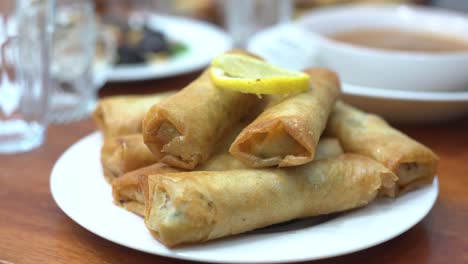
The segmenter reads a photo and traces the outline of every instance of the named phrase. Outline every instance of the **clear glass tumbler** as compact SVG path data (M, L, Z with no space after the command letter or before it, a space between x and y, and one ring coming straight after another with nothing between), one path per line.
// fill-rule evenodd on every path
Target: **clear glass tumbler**
M51 72L53 91L51 97L49 119L52 122L62 123L77 120L89 114L94 108L97 100L96 89L94 81L94 63L96 44L96 29L94 7L93 1L87 0L57 0L52 48L52 65Z
M293 0L223 0L224 22L226 29L231 36L235 47L244 48L248 39L256 32L264 28L280 23L288 22L291 18L292 14L293 4Z
M44 140L47 126L47 118L49 86L49 55L52 30L53 0L1 0L0 5L0 43L1 47L0 58L0 153L13 153L26 151L41 145Z

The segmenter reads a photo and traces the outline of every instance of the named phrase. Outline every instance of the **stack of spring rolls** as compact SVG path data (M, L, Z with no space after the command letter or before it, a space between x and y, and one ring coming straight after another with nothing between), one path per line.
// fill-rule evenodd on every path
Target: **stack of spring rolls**
M395 129L378 116L363 112L338 100L340 87L337 75L327 69L309 69L304 71L310 75L310 90L281 97L263 97L214 87L207 68L197 79L177 93L137 97L114 97L100 101L93 117L104 138L101 155L104 176L112 185L115 204L144 217L145 225L154 237L167 246L172 247L184 244L201 242L244 232L295 219L340 212L364 206L380 196L394 197L432 182L436 172L438 158L431 150Z

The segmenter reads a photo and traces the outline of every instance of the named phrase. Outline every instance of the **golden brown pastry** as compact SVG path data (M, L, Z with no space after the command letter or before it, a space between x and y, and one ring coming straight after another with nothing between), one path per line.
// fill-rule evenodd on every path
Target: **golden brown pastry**
M252 167L256 168L274 166L283 167L300 165L312 161L314 157L317 144L322 133L325 128L328 117L339 93L340 87L339 81L335 73L324 69L309 69L304 72L310 75L311 90L306 92L291 96L269 107L248 126L239 135L231 146L230 153Z
M105 138L124 135L128 134L141 133L141 123L144 116L149 109L155 104L175 93L176 92L165 92L156 94L136 96L137 95L119 96L112 96L99 100L98 104L92 115L94 122Z
M344 153L344 151L340 144L338 139L331 137L321 137L319 141L316 148L314 160L320 160L333 157L336 157Z
M152 153L144 143L142 134L134 134L130 135L121 136L105 139L105 140L101 149L101 163L106 180L111 183L115 179L128 172L156 163L158 160L156 156Z
M120 177L116 178L112 183L113 195L115 204L144 217L144 203L142 191L138 187L138 181L139 177L148 177L148 175L153 175L170 172L180 172L182 170L169 167L169 166L163 163L158 163L145 167L126 173ZM221 151L215 155L207 162L202 165L197 167L196 170L210 171L225 170L249 169L249 167L228 153L227 152L227 146ZM343 151L339 144L338 140L333 138L325 138L320 140L317 149L316 160L339 156ZM223 144L221 146L225 145L229 146L229 144Z
M382 187L391 188L397 177L381 164L369 158L355 154L344 154L339 157L321 160L290 168L278 169L254 169L223 171L200 171L173 173L164 173L140 178L146 202L145 223L155 238L167 246L171 247L187 243L201 242L240 233L294 219L339 212L366 205L376 197Z
M393 128L378 116L366 113L342 102L337 102L327 126L327 133L339 139L342 146L346 152L358 153L372 158L380 162L399 177L394 194L403 193L421 186L432 183L434 177L437 169L438 158L430 149L399 131Z
M143 193L139 190L139 178L141 175L145 176L153 174L173 172L179 172L180 170L172 168L164 163L156 163L151 165L126 173L122 176L116 179L112 183L112 192L115 204L124 208L127 210L139 215L144 216L145 205Z
M143 133L145 143L161 161L175 167L186 169L192 169L209 158L221 137L231 129L258 104L259 100L255 95L241 93L215 87L211 80L208 68L195 80L177 94L152 107L146 115L143 121Z

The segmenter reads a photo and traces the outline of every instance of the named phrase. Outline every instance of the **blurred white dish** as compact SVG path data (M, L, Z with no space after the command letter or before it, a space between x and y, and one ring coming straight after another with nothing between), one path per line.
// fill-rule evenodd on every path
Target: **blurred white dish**
M347 83L343 83L342 87L343 93L343 98L350 103L368 111L379 114L391 121L398 122L417 122L421 123L428 122L444 121L457 118L468 113L468 85L464 91L435 92L411 91L384 89L380 87L369 87L358 85L354 85ZM248 43L247 48L250 51L261 56L271 63L293 69L300 70L309 67L320 66L319 62L315 61L316 56L313 50L309 49L309 43L303 40L303 31L294 24L285 24L270 28L260 32L252 37Z
M110 72L112 68L111 64L103 60L99 60L94 63L93 68L93 82L96 90L98 90L104 86L108 78Z
M446 92L419 92L395 90L379 89L353 85L342 83L343 99L349 103L367 111L381 115L391 122L406 123L426 123L453 120L468 114L468 91Z
M131 81L153 79L173 76L198 70L208 65L214 57L228 50L232 47L232 42L229 36L223 31L215 26L208 23L191 19L178 17L152 14L147 21L147 27L163 32L169 39L186 44L188 49L179 55L157 63L126 65L116 65L109 71L108 78L109 81Z
M304 41L308 40L310 47L317 49L317 56L320 64L333 69L339 73L343 81L354 84L377 88L407 90L430 91L462 90L468 88L468 51L448 52L421 52L377 49L335 41L326 36L339 32L366 29L383 29L387 28L405 31L423 32L437 36L448 36L447 39L456 38L461 40L468 45L468 18L466 14L436 8L398 5L371 5L355 6L356 5L334 7L311 11L303 16L295 24L304 31Z
M96 132L82 139L69 148L57 161L51 173L50 186L52 195L59 207L72 219L87 230L116 243L138 250L158 255L180 259L220 263L268 263L313 260L341 255L357 251L380 244L401 234L415 225L428 213L434 204L438 193L438 183L436 178L432 184L394 199L379 198L366 207L330 216L318 217L289 222L206 243L171 249L164 246L152 237L146 228L143 219L113 204L110 185L104 179L99 161L100 149L102 143L101 134Z

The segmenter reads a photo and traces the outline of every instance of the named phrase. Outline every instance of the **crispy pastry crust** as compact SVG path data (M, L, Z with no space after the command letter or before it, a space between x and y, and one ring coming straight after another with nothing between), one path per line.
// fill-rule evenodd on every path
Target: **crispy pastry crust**
M104 143L101 149L101 163L106 180L110 183L115 179L126 173L155 163L158 161L157 157L153 154L143 142L143 138L141 134L133 134L129 135L121 136L105 139Z
M240 233L294 219L338 212L364 206L375 198L385 183L389 188L397 179L395 175L381 164L369 158L354 154L344 154L338 157L313 162L292 168L278 169L254 169L223 171L198 171L162 174L141 178L141 186L146 200L145 224L154 236L165 245L171 247L182 244L200 242Z
M218 88L213 85L208 68L202 75L178 93L151 108L144 118L143 123L143 133L145 143L160 160L175 167L186 169L193 169L197 165L207 160L213 152L218 140L255 107L259 100L256 96Z
M93 120L105 138L137 133L141 133L141 123L144 116L150 107L173 94L175 92L165 92L156 94L140 96L131 95L125 96L112 96L99 100L98 104L92 115Z
M315 155L316 147L322 133L325 128L328 117L335 101L339 94L340 86L339 81L335 73L324 69L311 69L304 71L311 76L311 91L293 95L277 103L270 106L248 126L242 131L231 146L230 153L249 165L256 168L272 166L284 167L300 165L312 161Z
M153 174L175 172L179 172L179 170L173 168L163 163L155 163L155 164L132 171L127 173L120 177L116 179L112 182L112 194L114 199L114 203L119 206L140 216L144 216L145 202L143 194L140 190L139 185L139 177Z
M144 215L145 202L143 198L143 192L138 186L139 182L139 178L145 178L151 175L155 175L170 172L180 172L181 170L169 167L169 166L163 163L158 163L138 169L134 171L126 173L112 182L113 194L115 204L139 215ZM250 169L247 165L235 158L227 152L227 148L232 141L232 137L228 136L225 140L229 142L220 143L221 149L205 163L197 167L196 170L211 171ZM343 153L343 151L339 144L338 140L334 138L322 138L319 142L317 150L316 160L330 158L338 156ZM239 130L239 129L232 131L235 132Z
M327 133L338 138L345 151L356 153L370 157L380 162L397 175L399 178L394 194L404 193L424 185L431 184L437 170L438 158L430 149L394 128L378 116L366 113L359 110L342 102L337 102L327 126Z

